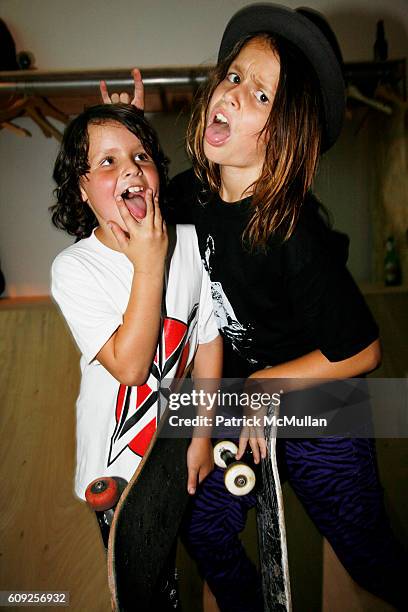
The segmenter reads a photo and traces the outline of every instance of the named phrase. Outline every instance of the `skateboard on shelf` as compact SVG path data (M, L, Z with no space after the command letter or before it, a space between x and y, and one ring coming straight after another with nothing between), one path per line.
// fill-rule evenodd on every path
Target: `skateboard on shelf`
M87 488L87 501L96 512L101 531L107 550L108 578L113 610L117 612L149 612L179 610L175 564L175 554L178 531L188 500L186 455L189 442L188 438L170 438L159 436L167 419L163 416L149 446L134 475L124 489L122 479L102 478L93 481Z

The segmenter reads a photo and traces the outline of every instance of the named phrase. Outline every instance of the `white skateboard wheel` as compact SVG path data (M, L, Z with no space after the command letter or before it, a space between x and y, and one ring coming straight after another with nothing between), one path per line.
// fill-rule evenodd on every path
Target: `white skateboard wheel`
M251 492L255 485L256 479L255 474L251 467L250 467L244 463L238 461L231 465L225 472L224 477L225 486L230 493L236 496L240 496L245 495Z
M227 440L225 441L221 441L216 444L213 450L214 461L217 466L221 468L227 468L227 465L223 459L222 460L221 454L225 451L230 451L234 456L238 453L238 448L236 444L231 441Z

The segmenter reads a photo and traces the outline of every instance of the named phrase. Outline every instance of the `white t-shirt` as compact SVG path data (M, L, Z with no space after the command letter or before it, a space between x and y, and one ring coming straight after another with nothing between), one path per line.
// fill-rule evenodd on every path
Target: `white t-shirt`
M127 480L131 478L146 449L160 417L159 389L161 380L181 376L192 361L198 344L212 341L219 334L213 313L210 282L201 260L194 226L182 225L177 227L177 238L169 268L165 301L166 313L160 343L146 384L135 388L122 385L94 358L121 323L128 303L133 274L133 266L125 255L102 244L94 234L69 247L59 254L53 262L51 291L67 322L82 355L80 362L82 376L79 396L77 400L77 462L75 490L79 497L84 498L85 489L92 480L104 476L119 476Z

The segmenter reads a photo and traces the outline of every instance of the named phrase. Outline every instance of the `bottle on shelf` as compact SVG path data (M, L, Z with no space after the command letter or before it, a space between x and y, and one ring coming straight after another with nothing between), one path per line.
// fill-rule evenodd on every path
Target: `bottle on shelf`
M385 62L388 58L388 43L385 37L384 20L378 20L376 27L376 39L374 45L374 61L379 62Z
M390 236L386 241L385 246L384 271L384 280L386 286L396 286L401 284L402 278L401 271L401 267L396 244L394 237Z

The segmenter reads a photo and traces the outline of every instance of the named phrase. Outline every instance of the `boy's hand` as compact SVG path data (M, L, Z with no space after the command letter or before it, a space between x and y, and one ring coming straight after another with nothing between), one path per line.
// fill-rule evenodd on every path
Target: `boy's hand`
M265 459L267 455L267 446L264 434L264 427L248 427L246 426L242 428L239 440L238 452L236 456L237 461L241 459L249 442L253 455L254 463L258 464L261 459Z
M213 453L213 449L210 438L192 438L187 453L188 481L187 486L188 493L192 495L196 492L197 483L201 483L204 478L214 469Z
M167 231L165 222L162 218L159 205L159 199L157 195L153 198L153 191L149 188L146 192L146 214L144 218L138 221L131 215L122 199L118 197L117 204L120 213L127 230L127 234L115 221L109 221L108 224L116 239L120 251L124 253L132 263L137 273L153 274L157 272L162 273L168 245Z
M264 417L266 413L266 406L259 407L257 402L256 407L250 405L245 409L245 414L248 424L242 428L239 440L238 452L236 456L237 461L241 459L245 451L248 441L252 451L255 465L259 463L261 459L265 459L267 455L267 446L264 434ZM252 393L259 395L259 388L255 380L249 377L246 382L244 387L244 391L250 398Z
M109 94L105 80L100 81L100 90L102 101L106 104L119 103L131 104L141 110L144 110L144 87L140 71L136 68L133 68L132 73L134 84L134 91L132 100L130 96L127 92L115 93Z

